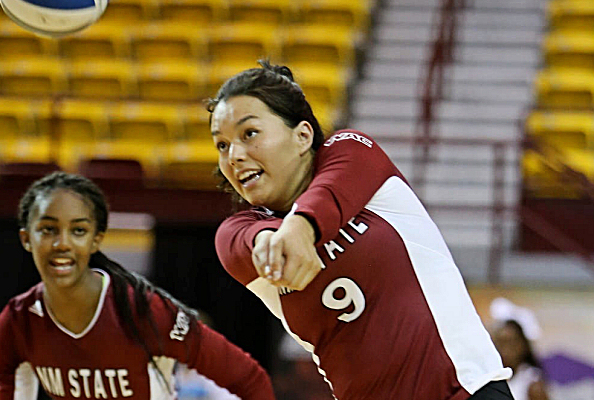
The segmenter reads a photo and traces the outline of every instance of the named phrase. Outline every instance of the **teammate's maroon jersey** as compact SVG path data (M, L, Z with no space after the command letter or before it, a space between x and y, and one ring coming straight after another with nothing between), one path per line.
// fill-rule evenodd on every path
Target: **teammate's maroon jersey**
M373 140L358 131L338 131L318 149L314 164L314 178L308 188L296 201L291 212L306 215L318 229L317 251L325 267L302 292L277 288L258 276L251 262L251 253L255 236L263 229L276 229L282 221L271 212L251 211L240 212L224 221L217 232L216 245L220 259L229 273L260 297L294 337L309 350L338 399L464 400L490 381L510 378L511 370L503 368L501 360L471 301L459 272L439 231L399 171Z
M274 399L270 379L254 359L220 335L203 324L191 325L188 316L181 311L170 312L168 305L177 310L170 302L155 294L149 300L157 328L161 336L161 344L156 340L148 321L141 321L140 325L162 374L150 363L142 348L124 333L124 327L116 313L114 296L109 274L96 270L104 275L104 285L97 310L89 326L82 333L74 334L57 322L45 305L42 294L43 283L36 285L27 292L12 299L0 315L0 400L15 399L36 399L37 377L46 391L55 399L175 399L173 371L176 361L183 362L243 399Z

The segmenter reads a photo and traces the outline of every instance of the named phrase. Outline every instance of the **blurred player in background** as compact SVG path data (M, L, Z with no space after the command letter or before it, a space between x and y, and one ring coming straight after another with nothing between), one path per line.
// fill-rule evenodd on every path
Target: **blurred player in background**
M510 389L516 400L549 400L548 396L543 371L532 347L532 341L537 339L540 334L540 328L533 312L523 307L519 307L508 300L503 298L496 298L491 305L491 314L496 323L492 333L493 341L501 355L504 365L513 369L513 376L509 381Z
M94 183L84 177L58 172L35 181L22 198L19 207L20 238L25 249L31 252L42 281L25 293L14 297L0 314L0 400L36 399L38 378L46 392L53 398L70 399L83 398L176 399L172 375L176 360L186 364L243 399L274 399L271 382L264 370L253 358L196 319L197 313L138 275L129 272L98 251L107 228L108 210L103 193Z
M504 366L471 301L459 272L439 231L400 172L374 141L363 133L350 130L338 131L325 140L317 120L289 68L261 62L262 67L246 70L229 79L209 103L213 140L219 152L219 168L223 178L222 187L232 190L255 208L240 212L224 221L217 231L216 248L223 265L232 276L261 298L294 338L310 351L337 399L478 400L512 399L506 381L512 372Z

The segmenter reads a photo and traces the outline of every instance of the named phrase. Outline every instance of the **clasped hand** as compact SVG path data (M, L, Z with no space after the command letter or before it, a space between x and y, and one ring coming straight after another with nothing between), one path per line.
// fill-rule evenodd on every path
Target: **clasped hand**
M323 264L317 253L314 245L315 239L315 231L309 221L301 215L290 215L285 218L277 231L265 230L257 234L252 252L252 261L260 277L267 279L275 286L284 287L295 290L303 290L317 275L321 271Z

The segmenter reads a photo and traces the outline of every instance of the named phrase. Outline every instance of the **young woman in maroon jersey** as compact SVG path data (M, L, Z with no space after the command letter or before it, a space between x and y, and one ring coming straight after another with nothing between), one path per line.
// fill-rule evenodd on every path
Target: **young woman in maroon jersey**
M81 176L59 172L35 181L22 198L19 207L20 238L25 249L31 252L42 281L25 293L14 297L0 314L0 400L35 399L38 386L36 376L50 397L64 399L89 398L172 399L176 398L172 376L176 361L184 363L244 399L274 399L270 378L255 360L197 319L197 313L142 277L128 271L98 251L107 228L108 210L104 195L94 183Z
M222 187L234 191L255 208L237 213L223 222L217 231L216 248L223 265L230 274L261 298L294 338L310 351L338 400L382 399L435 400L500 400L512 398L505 380L510 376L475 310L459 272L439 231L399 171L374 141L363 133L351 130L338 131L326 139L303 93L288 68L261 62L262 67L246 70L229 79L209 103L213 140L218 150Z

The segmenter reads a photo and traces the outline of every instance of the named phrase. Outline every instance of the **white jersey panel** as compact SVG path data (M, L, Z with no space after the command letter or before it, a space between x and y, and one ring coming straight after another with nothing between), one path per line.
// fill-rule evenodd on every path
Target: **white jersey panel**
M15 373L15 385L14 400L36 400L38 395L39 383L38 379L30 363L25 361L24 363L20 364Z
M401 179L395 176L388 179L376 193L365 208L382 218L396 230L404 242L416 275L434 319L444 347L456 370L457 377L461 385L472 395L489 381L508 379L512 374L510 368L503 368L501 359L479 317L470 298L460 273L439 230L409 186Z
M175 392L174 371L176 360L172 358L161 356L163 357L153 357L154 362L159 368L163 375L163 377L151 362L148 364L147 368L149 376L150 388L150 400L174 400L178 397Z
M307 351L312 354L312 358L318 368L318 371L333 391L333 385L327 378L326 372L320 368L320 359L315 353L315 347L310 343L301 339L301 338L291 331L282 310L282 305L280 300L279 289L264 278L258 277L247 285L246 287L262 300L267 307L281 322L283 326L290 336Z

